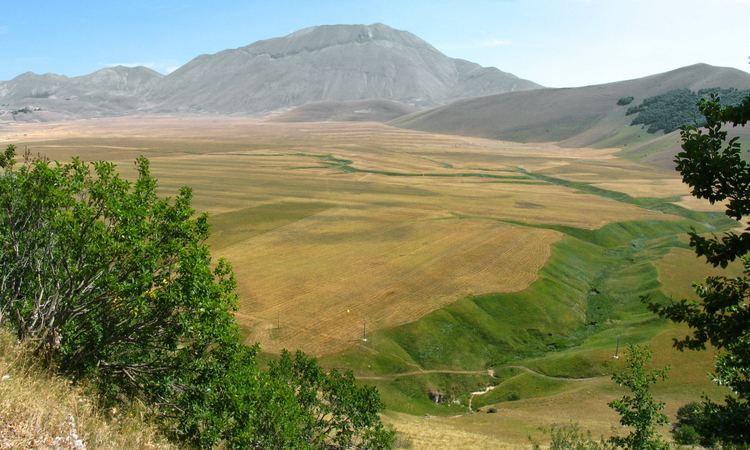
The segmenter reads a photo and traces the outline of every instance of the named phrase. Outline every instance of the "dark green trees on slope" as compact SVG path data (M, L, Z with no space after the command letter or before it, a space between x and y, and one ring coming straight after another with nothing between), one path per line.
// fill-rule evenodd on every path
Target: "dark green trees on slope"
M647 132L652 133L662 130L667 133L677 130L686 125L704 126L705 122L697 106L699 101L703 98L708 98L712 95L719 95L723 106L736 105L742 101L750 92L733 89L707 88L695 92L688 89L675 89L662 94L644 99L639 105L628 108L627 115L636 114L631 123L633 125L642 125L647 127Z
M208 226L205 214L197 216L191 206L191 191L184 187L174 199L159 198L146 158L136 161L138 179L132 183L119 177L113 164L104 162L88 164L76 159L64 165L34 158L16 165L14 148L10 145L0 157L0 324L10 327L51 365L70 377L91 380L107 402L138 399L148 403L174 439L203 448L219 445L230 448L384 448L391 445L393 435L382 426L377 413L383 408L375 388L357 386L351 375L321 370L316 361L301 354L285 354L266 371L255 362L257 349L243 346L231 313L236 304L235 283L230 265L221 260L214 264L206 244Z
M677 349L703 350L709 343L719 351L716 361L714 378L718 384L729 387L731 393L721 405L706 400L701 406L701 421L696 426L705 443L720 441L733 444L745 444L750 442L750 226L741 232L729 232L721 236L706 237L694 232L689 236L696 254L715 266L726 267L731 261L742 260L745 268L742 276L735 278L719 276L710 277L696 288L700 301L681 300L666 305L650 304L651 309L663 317L688 325L692 331L691 335L675 342ZM718 99L702 100L699 107L706 120L706 130L686 126L682 131L683 149L676 157L677 169L696 197L706 199L712 203L726 202L726 215L740 222L750 213L750 166L742 157L740 144L736 138L727 141L727 132L721 128L726 123L745 126L750 118L750 95L737 106L722 106Z

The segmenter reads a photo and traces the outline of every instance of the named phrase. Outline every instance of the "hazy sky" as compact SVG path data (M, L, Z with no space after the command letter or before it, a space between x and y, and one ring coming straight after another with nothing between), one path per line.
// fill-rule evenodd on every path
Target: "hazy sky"
M128 1L0 0L0 80L7 80L25 71L62 73L71 76L84 74L110 64L147 65L165 74L198 55L246 45L257 40L280 36L304 27L321 24L380 22L418 35L448 55L496 67L547 86L574 86L614 81L656 73L699 62L750 70L750 0L449 0L251 1L132 0Z

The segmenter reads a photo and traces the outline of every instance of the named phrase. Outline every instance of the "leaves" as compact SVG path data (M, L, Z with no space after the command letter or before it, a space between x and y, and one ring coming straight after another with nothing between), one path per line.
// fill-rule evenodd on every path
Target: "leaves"
M668 423L667 416L662 413L665 404L654 400L650 390L650 386L660 381L666 380L668 368L655 370L646 368L646 364L651 361L652 353L647 347L635 346L630 346L626 355L627 369L612 375L613 381L629 389L633 395L626 395L609 403L610 407L620 414L620 423L624 426L634 428L627 436L621 437L617 436L610 439L610 442L620 448L636 450L660 450L669 448L668 444L657 433L656 427Z
M725 268L731 262L740 259L744 265L743 275L733 278L715 276L707 278L704 283L695 285L699 301L678 300L665 305L650 304L649 308L660 316L689 326L692 334L676 340L674 345L678 349L703 350L709 343L718 350L713 377L717 384L728 387L732 395L727 397L724 406L704 401L701 408L706 425L696 427L702 434L702 441L717 439L729 443L740 444L750 442L750 427L748 423L750 390L750 226L741 232L731 231L719 236L703 236L691 231L690 243L697 255L704 257L708 263ZM705 117L705 130L685 126L681 133L683 145L675 160L684 182L690 186L694 196L708 200L712 203L725 202L727 216L739 221L745 220L750 211L750 167L742 154L741 144L737 138L728 139L728 134L722 127L727 122L744 126L750 118L750 95L735 106L723 106L716 94L698 103L699 110Z

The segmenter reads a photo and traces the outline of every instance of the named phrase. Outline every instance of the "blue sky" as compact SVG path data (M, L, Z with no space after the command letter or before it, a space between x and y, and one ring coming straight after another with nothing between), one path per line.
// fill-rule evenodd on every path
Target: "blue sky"
M409 0L304 1L288 0L262 1L133 0L128 1L0 0L0 80L6 80L26 71L59 73L71 76L85 74L110 64L147 65L165 74L198 55L243 46L258 40L284 35L301 28L320 24L381 22L418 35L448 55L496 67L547 86L577 86L638 77L700 62L749 70L750 38L746 31L750 20L750 0Z

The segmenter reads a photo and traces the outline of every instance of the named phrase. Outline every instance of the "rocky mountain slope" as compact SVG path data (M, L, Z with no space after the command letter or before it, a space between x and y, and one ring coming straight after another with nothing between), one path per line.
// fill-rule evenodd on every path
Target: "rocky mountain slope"
M456 99L538 88L537 84L493 68L482 67L474 63L448 57L415 35L380 24L368 25L332 25L307 28L283 37L260 41L247 46L197 57L165 77L144 67L127 68L122 66L103 69L88 75L71 78L60 75L26 73L6 82L0 82L0 109L18 118L25 114L35 118L84 117L142 112L238 114L263 114L317 102L349 102L384 100L400 103L406 111L445 104Z
M70 78L62 75L25 73L9 81L0 82L0 110L19 119L26 115L48 118L89 117L94 116L132 113L146 108L148 104L144 97L159 81L163 76L157 72L145 67L132 67L117 66L102 69L87 75Z
M319 26L301 30L284 37L260 41L245 47L197 57L166 77L150 97L162 110L231 113L241 112L258 113L323 101L349 101L373 99L392 100L415 106L433 106L461 98L537 88L541 86L494 68L485 68L473 63L448 57L415 35L380 24Z

